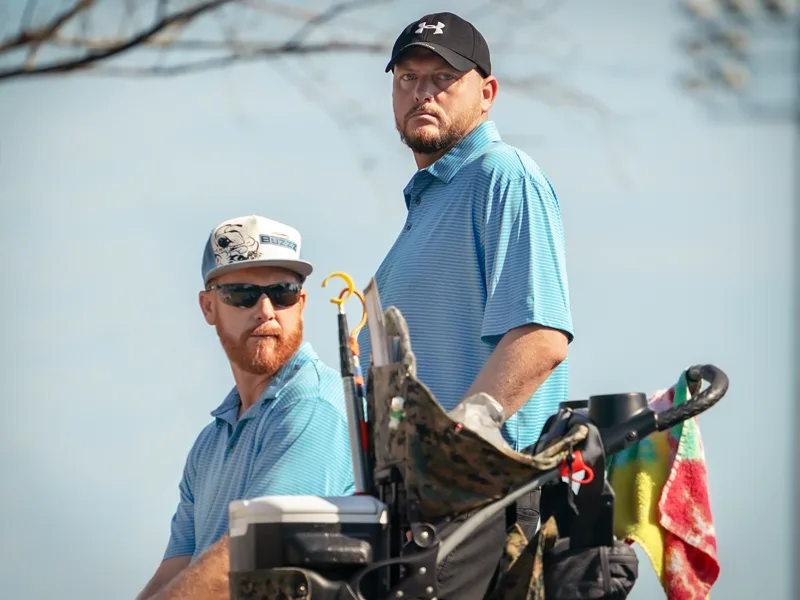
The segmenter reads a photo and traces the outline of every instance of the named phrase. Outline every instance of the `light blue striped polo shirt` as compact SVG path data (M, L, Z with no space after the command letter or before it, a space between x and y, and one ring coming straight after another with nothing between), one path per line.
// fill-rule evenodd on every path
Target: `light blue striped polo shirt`
M562 224L557 197L546 176L528 155L502 141L494 123L486 120L431 166L416 172L404 190L408 216L396 240L375 274L383 308L394 305L402 312L408 324L420 379L427 385L446 410L452 409L463 397L501 337L512 328L534 323L566 331L571 342L573 336ZM568 399L568 360L564 361L516 414L505 423L504 436L514 449L523 449L537 440L546 418L557 410L558 403ZM359 335L362 356L369 357L370 348L367 326Z
M164 558L190 554L194 559L228 531L228 506L231 501L267 495L311 495L328 496L349 495L355 492L343 384L340 375L320 360L308 342L304 342L293 356L277 373L258 401L237 420L240 400L235 387L211 414L215 419L201 431L188 455L179 488L179 502L171 523L170 537Z

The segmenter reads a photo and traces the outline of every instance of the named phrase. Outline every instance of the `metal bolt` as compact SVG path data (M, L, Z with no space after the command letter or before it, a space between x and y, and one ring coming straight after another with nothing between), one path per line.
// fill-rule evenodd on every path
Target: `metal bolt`
M426 567L420 567L419 572L420 574L424 575L427 571Z
M429 535L429 532L427 531L422 531L421 534L422 539L428 539Z
M299 596L305 596L307 592L305 584L301 584L297 586L296 593Z
M404 593L402 590L398 590L395 595L399 598L402 597L403 597Z
M432 594L434 590L432 586L428 586L425 591L426 591L427 594Z

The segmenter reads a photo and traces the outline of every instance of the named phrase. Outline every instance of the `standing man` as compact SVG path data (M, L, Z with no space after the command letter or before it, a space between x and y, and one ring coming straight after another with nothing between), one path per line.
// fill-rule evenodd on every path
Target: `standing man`
M452 13L434 13L411 22L396 39L386 71L392 73L394 119L402 141L412 150L417 168L403 192L408 212L402 231L374 275L383 306L395 305L406 319L417 360L417 374L448 412L466 397L482 391L496 399L505 408L504 438L518 451L536 442L545 421L567 397L567 349L573 337L561 216L557 196L543 172L527 154L503 142L495 124L487 118L498 91L486 40L472 24ZM473 545L451 559L440 575L441 600L482 598L503 545L504 523L497 523L479 536L484 546ZM538 521L537 495L518 503L518 518ZM370 351L366 327L358 339L365 357Z
M228 599L228 506L231 501L267 495L303 494L327 496L348 495L355 492L343 387L339 373L321 362L308 342L303 342L303 313L306 297L303 285L313 266L300 259L301 236L294 228L262 217L248 216L225 221L212 231L206 245L201 268L205 287L199 294L199 304L207 324L214 327L228 358L235 385L219 407L210 413L214 420L201 431L189 453L179 488L179 502L172 520L169 542L161 564L137 600Z

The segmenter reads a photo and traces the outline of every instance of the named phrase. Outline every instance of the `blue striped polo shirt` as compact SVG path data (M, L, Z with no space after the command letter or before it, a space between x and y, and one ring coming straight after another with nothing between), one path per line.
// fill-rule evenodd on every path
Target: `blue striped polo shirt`
M406 318L417 363L417 374L447 411L462 399L502 336L512 328L534 323L568 332L570 343L573 338L562 222L557 197L548 179L534 161L523 152L503 142L493 121L484 121L431 166L417 171L403 191L408 215L397 238L374 275L384 309L394 304ZM503 435L513 448L520 450L537 441L546 418L557 410L558 403L568 399L568 360L564 360L524 406L505 423ZM370 349L367 326L358 336L363 356L368 357Z
M221 405L211 413L215 419L200 432L188 455L179 488L179 502L171 522L170 536L164 558L189 555L194 559L228 531L228 504L234 500L270 495L307 495L330 496L349 495L355 492L343 384L340 375L320 360L308 342L304 342L288 362L279 370L258 401L237 420L240 400L235 387L227 396Z

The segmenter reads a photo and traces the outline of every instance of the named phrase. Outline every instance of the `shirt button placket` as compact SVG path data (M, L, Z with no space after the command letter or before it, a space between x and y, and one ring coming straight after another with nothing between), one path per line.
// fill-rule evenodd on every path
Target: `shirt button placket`
M410 231L412 227L412 222L411 224L410 219L411 217L409 212L409 214L408 221L405 228L406 231ZM413 202L415 205L419 205L421 203L421 199L420 197L416 197Z

